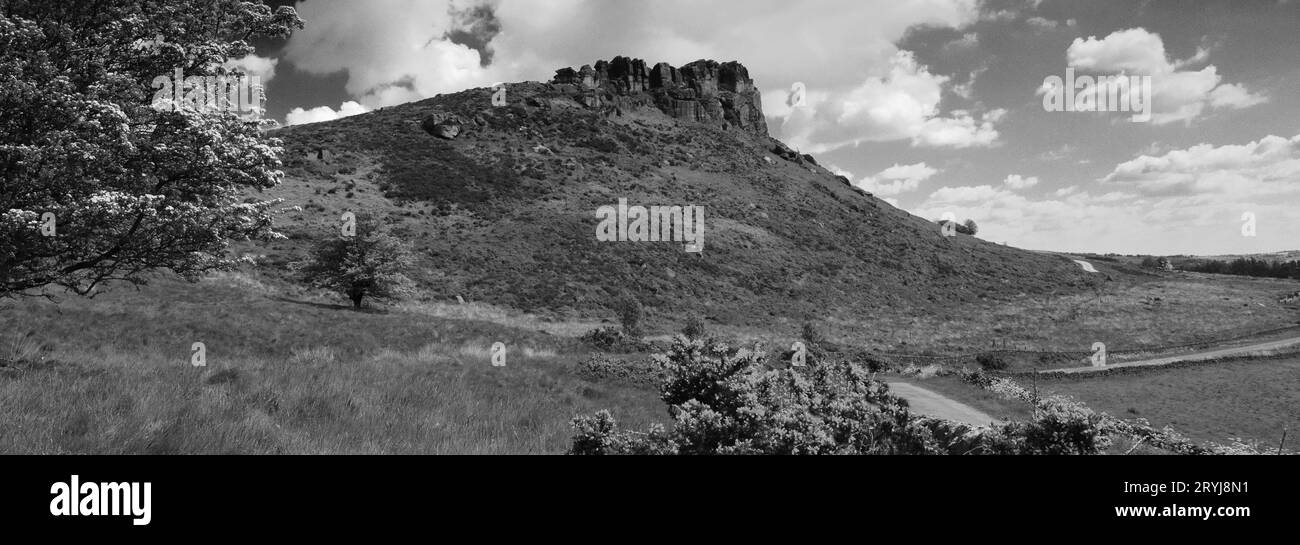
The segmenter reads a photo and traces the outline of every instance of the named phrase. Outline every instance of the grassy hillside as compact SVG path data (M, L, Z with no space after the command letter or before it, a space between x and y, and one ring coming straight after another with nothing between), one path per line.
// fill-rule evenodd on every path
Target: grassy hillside
M1027 252L964 236L948 239L930 221L912 216L858 190L812 162L792 162L770 152L777 142L751 133L674 120L651 108L604 111L583 107L558 86L531 83L509 86L509 106L492 108L488 89L472 90L327 123L287 128L276 133L288 147L288 180L272 193L305 210L282 218L278 228L292 236L288 242L248 251L266 254L271 264L291 259L349 209L387 216L417 248L422 260L418 278L429 297L440 300L463 298L532 311L590 315L601 310L610 298L626 289L654 310L652 317L694 311L724 325L768 325L780 319L854 319L890 308L937 312L957 305L1041 293L1079 292L1098 282L1062 256ZM624 198L641 205L705 205L707 246L702 254L689 254L675 243L603 243L595 241L596 209ZM453 142L434 138L419 128L422 120L432 114L455 114L465 121L463 134Z

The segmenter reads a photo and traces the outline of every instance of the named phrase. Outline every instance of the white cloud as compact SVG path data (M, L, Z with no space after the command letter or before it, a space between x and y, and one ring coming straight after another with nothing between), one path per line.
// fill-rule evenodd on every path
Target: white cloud
M1210 94L1210 103L1212 107L1235 108L1245 108L1263 103L1267 101L1264 97L1252 94L1243 87L1236 84L1223 84L1215 88Z
M354 101L347 101L342 104L338 110L326 106L322 106L306 110L302 108L295 108L286 115L286 124L290 126L328 121L369 112L368 108Z
M1144 155L1119 165L1103 180L1108 183L1132 185L1137 191L1150 195L1232 194L1256 197L1279 193L1300 193L1300 143L1300 135L1292 138L1269 136L1247 144L1218 146L1203 144L1180 150L1174 150L1158 156Z
M344 72L348 75L346 90L359 103L369 108L382 107L492 83L491 71L482 67L479 51L454 43L444 35L454 27L455 19L450 9L454 5L445 1L391 0L371 0L362 5L342 0L315 0L300 3L297 8L301 16L310 23L307 28L294 34L286 46L284 58L306 73L325 75Z
M1102 180L1104 191L1092 192L1073 186L1058 189L1045 198L1029 198L1014 191L1013 184L942 187L911 210L920 217L937 218L949 212L961 219L972 218L981 225L981 238L1037 249L1163 254L1199 253L1246 253L1296 248L1300 227L1300 149L1300 135L1290 138L1270 136L1244 144L1217 145L1203 144L1154 156L1144 155L1118 165ZM1259 225L1257 238L1241 236L1242 215L1247 212L1255 214Z
M875 175L864 178L855 183L858 187L874 194L885 196L895 196L902 193L916 190L922 182L929 179L940 171L933 168L923 162L909 165L896 164Z
M1182 70L1187 66L1203 62L1209 58L1209 49L1201 47L1192 58L1181 60L1170 60L1160 36L1143 28L1134 28L1114 32L1101 39L1094 37L1076 38L1067 50L1067 59L1070 65L1088 71L1106 74L1124 74L1136 76L1150 76L1152 80L1152 121L1158 125L1181 121L1188 123L1201 116L1209 109L1238 109L1250 107L1268 101L1265 96L1253 93L1240 84L1225 83L1216 66L1211 65L1198 70Z
M782 133L790 143L815 153L823 153L836 149L865 142L909 140L916 146L961 148L994 145L999 135L994 125L1005 114L1005 110L996 110L982 114L954 110L945 116L940 113L939 106L949 77L931 74L925 66L919 64L911 52L899 51L892 57L887 74L871 77L847 91L809 90L806 99L807 107L789 109L781 127Z
M1014 174L1007 177L1004 181L1004 185L1013 190L1018 190L1031 188L1039 184L1039 178L1035 177L1023 177L1017 174Z
M1154 74L1172 72L1173 68L1167 57L1166 51L1161 37L1142 28L1133 28L1114 32L1102 39L1098 39L1094 36L1087 38L1076 38L1067 50L1067 57L1070 64L1075 67L1100 71L1131 72L1142 74Z
M900 61L896 44L915 25L962 28L978 20L978 0L936 0L898 1L824 0L813 10L803 3L780 0L732 0L702 3L692 0L371 0L362 7L345 0L315 0L299 4L299 12L310 24L289 39L285 58L299 69L315 74L347 73L346 91L360 104L375 108L503 81L549 80L556 69L624 55L679 65L702 58L743 61L764 93L764 109L772 120L792 113L782 92L796 82L804 82L822 110L791 124L791 131L782 135L779 121L772 132L814 153L867 140L916 140L917 145L985 145L997 137L978 115L945 123L937 107L946 78L929 75L908 56L896 79L891 72ZM500 31L491 41L494 61L485 67L478 51L446 39L447 32L459 27L453 12L489 2ZM857 126L834 127L840 115ZM854 102L848 109L830 106L846 99ZM885 98L890 104L874 105L864 101ZM940 118L927 129L927 120Z

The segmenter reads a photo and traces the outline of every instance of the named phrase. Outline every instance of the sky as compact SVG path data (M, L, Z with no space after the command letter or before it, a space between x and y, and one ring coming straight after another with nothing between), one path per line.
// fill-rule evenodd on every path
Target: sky
M1136 254L1240 254L1300 249L1300 0L367 0L307 0L292 2L308 26L285 42L266 44L243 63L267 81L268 114L288 124L324 121L496 82L548 81L557 69L622 55L679 65L703 58L745 63L761 91L771 134L887 201L920 217L973 219L985 240L1036 250ZM1146 117L1103 99L1097 111L1061 111L1050 106L1069 92L1050 81L1070 74L1150 82L1114 90L1127 106L1148 105Z

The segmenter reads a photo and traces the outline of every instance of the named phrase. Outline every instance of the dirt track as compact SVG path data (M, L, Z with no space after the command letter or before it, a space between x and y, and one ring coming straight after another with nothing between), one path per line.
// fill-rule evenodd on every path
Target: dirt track
M987 426L996 419L969 406L928 390L904 382L892 382L888 384L893 393L908 401L911 411L922 415L965 423L978 426Z
M1082 367L1046 370L1040 373L1083 374L1097 372L1115 368L1159 366L1182 362L1208 360L1228 357L1249 355L1254 353L1265 352L1300 345L1300 338L1293 338L1245 346L1211 350L1145 360L1112 364L1102 367Z

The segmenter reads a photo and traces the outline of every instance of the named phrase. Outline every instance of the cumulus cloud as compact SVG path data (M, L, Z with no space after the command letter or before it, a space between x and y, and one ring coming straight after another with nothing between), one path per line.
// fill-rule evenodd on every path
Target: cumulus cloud
M369 109L354 101L347 101L342 104L338 110L326 106L322 106L310 109L296 108L289 112L286 117L286 125L296 125L330 121L345 117L366 113Z
M905 192L913 191L919 188L920 183L932 177L940 171L923 162L909 165L896 164L873 176L867 176L854 184L866 191L883 196L895 196Z
M1209 65L1199 70L1183 69L1208 60L1209 50L1201 47L1190 59L1176 60L1169 57L1161 37L1140 27L1113 32L1100 40L1096 37L1076 38L1067 50L1067 58L1070 65L1087 71L1104 74L1121 74L1152 77L1152 121L1157 124L1166 124L1180 121L1189 123L1212 109L1238 109L1250 107L1268 101L1265 96L1251 92L1240 84L1225 83L1216 66Z
M1043 198L1030 198L1016 192L1011 176L1000 186L988 185L941 187L910 210L922 217L937 218L946 213L977 220L981 227L981 237L992 241L1011 241L1023 247L1039 249L1164 254L1187 253L1246 253L1294 247L1300 219L1300 145L1300 135L1289 138L1272 135L1246 144L1211 145L1203 144L1156 155L1144 155L1119 164L1103 180L1097 191L1086 191L1077 186L1062 187ZM1260 225L1257 238L1241 237L1241 218L1246 211L1254 214Z
M307 28L294 34L287 44L284 58L300 70L315 75L347 73L346 91L367 109L388 106L472 87L489 85L493 76L490 69L483 66L481 51L487 44L473 42L474 28L480 18L467 21L460 10L472 8L476 2L461 6L445 1L395 0L371 0L362 7L344 0L315 0L298 4L299 15L312 23Z
M1006 113L1002 109L979 114L958 110L942 115L939 108L948 77L930 73L928 68L918 63L911 52L899 51L891 58L889 68L885 74L868 78L856 86L842 92L831 90L808 90L803 108L793 108L785 117L781 126L784 136L793 144L818 154L863 142L909 140L917 146L962 148L993 145L999 136L994 124Z
M288 41L285 58L299 69L317 75L346 73L346 90L360 105L376 108L504 81L549 80L556 69L626 55L681 65L701 58L743 61L764 93L764 108L773 120L774 132L813 153L866 140L913 140L917 145L968 146L989 144L997 134L982 115L941 116L937 105L947 78L932 76L907 55L900 57L896 43L915 25L962 28L978 20L979 0L922 0L909 2L845 0L825 0L815 9L784 0L723 0L705 3L687 0L371 0L361 9L347 0L314 0L298 4L300 13L310 24ZM795 113L783 92L796 82L804 82L820 111ZM781 119L810 113L808 123L833 125L840 114L858 127L809 127L796 118L782 135ZM863 101L874 96L889 99L892 105L862 111ZM909 109L897 116L884 112L895 105ZM846 109L832 106L842 100L854 101ZM837 47L814 47L824 43L845 44ZM860 138L853 135L857 129L869 130Z
M1144 155L1118 165L1103 181L1109 183L1130 185L1140 192L1147 195L1239 194L1257 197L1280 193L1300 193L1300 184L1295 183L1300 177L1300 135L1290 138L1271 135L1259 140L1239 145L1220 145L1201 144L1186 149L1174 150L1158 156Z

